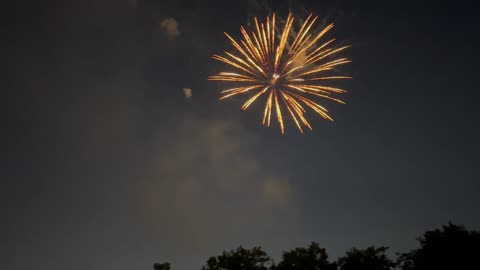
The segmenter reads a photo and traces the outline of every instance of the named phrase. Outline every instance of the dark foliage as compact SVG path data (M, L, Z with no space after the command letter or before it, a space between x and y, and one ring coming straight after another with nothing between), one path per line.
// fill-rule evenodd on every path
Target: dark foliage
M170 263L167 262L162 264L158 263L155 263L154 266L154 270L170 270Z
M278 264L274 264L272 259L259 246L251 249L238 248L229 252L224 252L219 256L209 258L201 270L392 270L397 266L404 270L467 270L480 269L480 233L476 231L467 231L463 226L450 223L439 229L425 232L423 236L418 239L420 247L400 255L396 264L386 255L387 247L377 247L372 246L365 249L352 248L342 257L335 262L329 262L326 250L313 241L307 248L297 248L283 253L281 260ZM170 270L170 263L160 264L156 263L153 270Z
M219 256L209 258L206 265L202 267L202 270L218 270L222 269L231 270L267 270L271 268L273 264L272 259L268 256L266 252L259 247L255 247L251 250L240 247L235 250L228 252L224 252Z
M296 248L290 251L283 253L281 262L275 267L275 270L325 270L336 269L336 265L328 261L328 256L325 249L320 247L317 243L313 242L308 248Z
M345 256L338 259L338 265L340 270L390 270L395 267L395 263L387 257L385 253L388 248L383 247L376 248L372 246L365 249L359 249L353 248L347 252Z
M423 237L418 238L420 247L407 253L402 254L399 259L400 266L404 270L467 270L480 269L480 233L476 231L469 232L462 226L450 223L440 229L425 232Z

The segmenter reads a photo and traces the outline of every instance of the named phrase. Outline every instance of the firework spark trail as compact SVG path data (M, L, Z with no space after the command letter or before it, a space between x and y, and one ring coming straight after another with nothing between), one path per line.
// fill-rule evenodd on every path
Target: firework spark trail
M254 29L249 32L244 27L240 27L242 38L239 42L226 33L225 34L235 49L237 53L225 52L225 56L215 55L212 58L238 70L234 72L221 72L214 76L210 76L208 80L240 83L245 85L223 91L220 100L234 96L256 92L241 106L244 111L264 94L268 95L265 105L262 124L270 126L273 109L283 135L285 131L283 111L290 115L298 130L303 133L302 125L312 130L311 126L306 117L307 107L325 119L333 121L327 109L310 98L316 97L333 101L338 103L345 104L342 100L330 96L335 93L345 93L346 90L329 86L316 84L317 82L352 78L348 76L323 76L323 73L333 70L336 66L351 63L349 59L341 58L325 61L334 55L350 47L346 46L335 48L328 47L336 40L332 39L317 46L318 41L329 31L333 28L333 24L328 25L316 35L309 33L318 18L311 15L304 21L296 35L292 36L294 19L293 15L290 13L281 32L277 36L276 16L267 17L265 22L260 22L254 17ZM282 110L282 101L286 110Z

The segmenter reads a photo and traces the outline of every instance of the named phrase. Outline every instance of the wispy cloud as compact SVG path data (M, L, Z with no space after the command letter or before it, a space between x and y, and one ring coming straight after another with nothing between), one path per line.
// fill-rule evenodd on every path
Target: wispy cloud
M176 243L172 250L177 248L186 253L185 247L195 250L202 250L207 243L209 248L222 248L233 243L251 244L267 235L278 235L294 229L295 225L296 206L294 193L287 177L279 171L273 171L263 167L260 161L254 154L255 137L231 122L219 121L192 116L182 116L182 123L172 130L158 138L158 144L153 147L152 158L145 168L149 172L143 185L143 223L148 236L156 235L162 239L171 239L171 243ZM170 232L168 228L176 228Z
M192 97L192 89L190 88L183 88L183 90L184 94L187 99Z
M179 30L178 29L178 21L171 17L163 19L160 23L160 26L163 30L167 37L171 38L175 38L179 36L180 34Z

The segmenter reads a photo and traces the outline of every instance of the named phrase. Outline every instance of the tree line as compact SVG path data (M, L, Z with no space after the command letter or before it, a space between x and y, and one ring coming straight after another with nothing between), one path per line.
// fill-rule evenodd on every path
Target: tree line
M335 260L330 259L325 248L321 247L318 243L312 242L309 246L296 248L283 252L280 260L277 264L261 247L254 247L250 249L246 249L241 246L231 251L225 251L220 255L210 257L200 270L391 270L395 269L410 270L469 270L480 269L480 232L467 230L464 226L450 223L443 225L438 229L427 231L417 239L419 246L412 250L402 253L396 253L396 259L390 258L387 254L388 247L381 246L379 247L371 246L363 249L353 248L347 251L345 255ZM170 270L170 263L160 264L156 263L153 270Z

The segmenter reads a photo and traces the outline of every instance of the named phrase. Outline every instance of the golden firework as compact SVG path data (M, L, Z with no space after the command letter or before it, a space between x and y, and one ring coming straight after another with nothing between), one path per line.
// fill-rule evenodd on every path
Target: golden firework
M289 14L282 31L276 34L276 18L274 13L272 18L267 17L265 23L260 23L254 17L255 29L249 34L244 27L240 28L243 39L238 42L225 32L225 34L237 51L237 55L226 51L224 56L214 55L213 58L237 69L237 72L221 72L217 75L209 77L209 80L236 82L243 85L222 91L223 95L220 100L240 94L255 93L241 106L242 110L246 110L251 104L264 94L267 96L262 124L270 126L272 111L273 107L283 135L285 131L282 111L288 111L300 132L303 133L302 124L311 130L313 129L305 116L307 112L305 108L309 108L327 120L334 121L329 115L327 109L310 98L317 97L331 100L344 104L344 102L331 96L334 94L347 92L343 89L317 84L321 81L352 78L345 76L325 76L326 72L333 70L335 66L352 62L346 58L331 59L332 55L342 51L351 46L335 48L329 47L335 38L323 43L318 41L333 27L332 23L315 35L310 34L310 30L318 18L311 15L305 20L297 34L292 36L293 15ZM286 107L281 108L281 100Z

